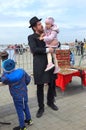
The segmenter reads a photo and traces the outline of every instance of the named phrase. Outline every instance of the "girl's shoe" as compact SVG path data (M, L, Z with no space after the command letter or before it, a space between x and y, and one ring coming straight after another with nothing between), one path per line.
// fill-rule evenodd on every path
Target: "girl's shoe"
M44 70L47 71L51 69L55 66L53 63L50 63L46 66L48 67Z
M53 73L56 74L60 71L60 68L59 67L55 67L55 69Z

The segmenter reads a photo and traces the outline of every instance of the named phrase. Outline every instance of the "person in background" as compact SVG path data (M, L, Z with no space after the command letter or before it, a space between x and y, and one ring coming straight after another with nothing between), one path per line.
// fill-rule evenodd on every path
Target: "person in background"
M20 48L20 55L22 55L24 51L23 50L23 45L21 43Z
M80 44L76 38L75 40L76 51L76 55L80 55Z
M4 61L4 60L8 59L9 53L8 55L7 51L4 51L0 53L1 60Z
M30 82L30 77L24 70L19 68L17 69L15 69L15 63L12 59L8 59L6 60L5 60L2 62L3 74L0 79L1 82L7 85L9 85L9 90L11 95L13 99L14 105L15 106L18 117L19 122L19 126L12 129L15 130L26 130L25 122L26 123L29 125L32 125L33 123L31 117L30 110L29 112L28 100L28 96L27 91L28 93L27 86ZM25 118L26 118L24 121L24 115L25 113Z
M83 55L84 51L84 44L81 40L80 45L81 43L81 55Z
M8 59L11 59L15 61L16 63L16 55L15 50L15 46L9 45L6 50L8 54L9 54Z
M72 67L75 63L75 60L74 55L70 50L70 64Z
M81 55L80 50L81 52L81 45L79 41L78 43L78 55L80 56Z

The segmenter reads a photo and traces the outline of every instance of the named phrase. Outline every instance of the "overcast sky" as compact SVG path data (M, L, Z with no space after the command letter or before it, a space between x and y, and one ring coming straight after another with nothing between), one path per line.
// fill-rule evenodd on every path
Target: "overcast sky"
M55 19L55 22L59 27L60 32L58 36L60 42L71 42L75 40L76 37L79 40L84 40L82 39L86 38L86 0L46 0L0 0L0 44L20 43L27 43L27 36L32 33L31 29L28 28L29 24L29 19L34 16L37 16L38 18L42 18L42 22L43 24L44 25L45 18L51 16Z

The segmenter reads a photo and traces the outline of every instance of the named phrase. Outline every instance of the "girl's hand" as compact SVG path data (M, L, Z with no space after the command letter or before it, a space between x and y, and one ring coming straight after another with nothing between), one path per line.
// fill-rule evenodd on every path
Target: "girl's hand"
M41 36L40 35L39 40L43 40L45 39Z

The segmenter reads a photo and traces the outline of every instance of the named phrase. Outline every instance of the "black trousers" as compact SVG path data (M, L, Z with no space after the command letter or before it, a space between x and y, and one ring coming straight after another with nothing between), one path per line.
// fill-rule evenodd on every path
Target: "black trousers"
M52 82L47 84L49 85L47 95L47 103L51 104L54 103L54 97L56 96L55 85L55 81ZM39 108L43 108L44 106L44 84L41 84L37 85L37 96L38 104Z

